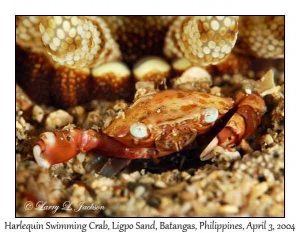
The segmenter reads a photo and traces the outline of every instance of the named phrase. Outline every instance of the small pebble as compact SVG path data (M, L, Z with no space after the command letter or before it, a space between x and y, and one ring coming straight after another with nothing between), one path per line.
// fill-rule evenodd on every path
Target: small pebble
M231 205L223 205L225 206L221 206L219 209L220 213L226 216L228 216L236 214L239 212L239 208L237 206Z
M123 173L120 175L120 177L122 182L125 183L131 182L135 182L135 179L131 176L127 174Z
M164 182L159 180L160 181L156 181L154 185L159 188L166 188L167 186Z
M41 123L43 119L45 114L43 109L38 105L35 105L32 110L32 116L33 120L37 121L37 122Z
M192 209L192 207L191 203L187 202L185 202L182 207L181 210L182 214L186 214L188 212Z
M145 177L141 177L139 180L140 183L151 184L155 182L155 180L153 178L148 176L143 176Z
M46 119L45 126L47 130L51 130L59 128L63 128L62 127L72 123L73 121L73 117L67 112L63 110L58 110L49 114L47 118Z
M264 182L260 183L253 187L253 188L250 194L250 199L252 199L252 200L257 198L261 196L263 194L268 190L268 186L267 182Z
M146 189L145 187L140 185L141 186L137 186L134 191L135 193L135 195L138 199L140 197L145 193Z

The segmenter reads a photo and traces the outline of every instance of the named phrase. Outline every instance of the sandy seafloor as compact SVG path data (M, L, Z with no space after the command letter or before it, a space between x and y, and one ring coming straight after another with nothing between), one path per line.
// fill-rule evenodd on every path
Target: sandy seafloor
M16 215L21 217L34 216L63 217L76 216L80 217L97 216L101 217L116 216L241 216L284 216L284 82L284 74L274 68L276 72L276 84L281 87L277 92L265 97L268 109L267 113L263 116L261 124L252 137L237 148L243 156L235 161L222 153L210 162L199 162L197 151L181 153L177 155L166 157L160 165L152 162L145 166L143 161L137 161L128 169L113 177L105 177L94 172L88 172L84 169L86 161L92 159L86 156L83 162L75 159L63 164L54 165L50 170L41 169L36 163L32 154L32 146L39 133L45 131L45 120L40 121L36 114L43 113L45 118L57 108L31 103L18 87L17 90L17 99L22 100L16 104ZM96 124L101 128L106 110L115 104L99 101L93 101L87 104L65 110L73 117L72 123L86 128ZM35 204L42 200L50 205L57 205L61 206L67 201L72 202L72 208L78 209L81 205L96 206L98 210L67 211L59 210L53 214L52 211L26 210L23 206L28 200ZM224 75L220 77L214 77L214 83L222 81L225 85L211 88L211 92L226 93L227 83L231 87L238 84L243 77L239 75L230 76ZM26 111L22 110L22 103L32 106ZM186 156L190 159L181 164L180 156Z

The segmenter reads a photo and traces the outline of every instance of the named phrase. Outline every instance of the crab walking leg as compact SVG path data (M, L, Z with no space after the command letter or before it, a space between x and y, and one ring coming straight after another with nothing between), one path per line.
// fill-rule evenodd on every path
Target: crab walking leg
M33 148L33 154L38 164L43 167L48 168L54 164L65 162L76 156L79 153L85 153L91 151L97 151L101 153L101 155L110 157L130 159L145 158L153 158L159 156L158 151L153 148L135 148L127 147L110 137L100 132L93 130L70 129L70 130L55 131L42 133Z
M116 158L113 158L105 156L98 155L94 157L96 158L90 160L85 166L85 168L87 172L91 172L93 170L97 172L97 174L108 177L113 177L130 164L132 160Z
M200 158L202 161L210 159L214 156L213 150L216 146L220 146L229 151L234 151L233 147L241 142L242 139L246 139L253 133L260 123L262 117L266 111L266 107L265 103L263 99L260 95L256 94L248 94L240 92L236 97L237 106L237 110L232 117L228 121L225 126L200 154Z

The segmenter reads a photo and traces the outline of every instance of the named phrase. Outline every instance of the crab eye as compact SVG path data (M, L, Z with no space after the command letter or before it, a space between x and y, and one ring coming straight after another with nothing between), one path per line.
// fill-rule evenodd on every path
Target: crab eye
M203 113L201 114L203 114L205 123L212 123L216 121L218 117L218 110L216 108L210 107L205 109L204 109Z
M148 133L147 126L145 124L138 122L139 123L135 123L131 125L130 130L131 135L137 138L144 138L148 137Z
M71 139L71 137L70 136L66 136L66 138L69 142Z

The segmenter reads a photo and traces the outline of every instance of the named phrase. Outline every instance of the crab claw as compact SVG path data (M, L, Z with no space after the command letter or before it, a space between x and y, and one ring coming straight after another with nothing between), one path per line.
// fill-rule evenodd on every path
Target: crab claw
M48 132L42 133L33 148L33 154L36 161L41 167L48 168L53 164L65 162L74 157L81 151L78 146L78 142L81 137L81 133L77 130L60 131L56 130L58 131Z
M225 151L229 151L233 152L236 145L240 144L242 139L246 139L253 133L260 123L262 115L266 112L266 106L264 101L260 95L254 94L241 93L237 93L236 99L238 103L237 107L237 111L233 114L224 127L214 138L202 152L200 155L200 160L204 161L210 159L215 156L214 155L213 151L216 146L219 146L225 149Z
M205 161L213 158L214 157L213 153L213 149L218 145L219 141L217 137L214 137L213 139L208 145L201 153L200 155L200 159L201 161Z
M210 159L214 157L214 155L213 151L216 146L220 146L227 150L231 151L233 147L240 143L240 142L244 137L245 139L246 131L246 127L247 123L243 117L237 112L231 117L225 126L214 138L202 152L200 155L200 160L204 161Z
M86 153L90 151L95 151L100 153L101 155L123 159L152 158L157 157L160 155L155 148L149 148L127 147L113 138L110 137L100 132L93 130L67 129L69 130L58 130L51 132L42 133L33 148L33 154L37 163L42 167L48 168L54 164L66 162L80 153Z

